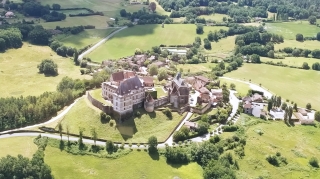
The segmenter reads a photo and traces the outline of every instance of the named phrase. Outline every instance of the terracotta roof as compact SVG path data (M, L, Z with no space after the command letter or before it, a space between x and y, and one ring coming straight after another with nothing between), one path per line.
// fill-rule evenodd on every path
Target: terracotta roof
M300 113L304 116L308 115L306 114L308 113L304 110L306 109L300 108L298 110L299 114Z
M252 108L252 107L251 103L246 103L246 105L245 103L243 107L246 108Z
M183 124L187 127L190 128L197 128L198 127L197 123L188 121L187 121Z
M145 82L143 83L152 84L155 83L153 81L153 77L149 76L144 76L140 78Z
M165 65L166 64L160 61L155 61L157 62L151 63L157 65L159 67L161 67Z
M131 78L129 78L121 82L120 82L117 92L117 94L122 95L130 93L133 89L134 90L144 87L143 86L140 80L136 75L135 77Z
M262 96L259 94L255 93L252 97L252 101L261 100L263 100Z
M211 93L215 95L218 94L222 94L222 89L211 89Z
M194 77L206 83L210 82L211 81L207 78L203 76L196 76Z
M205 94L209 94L211 92L205 87L201 87L199 90L199 92Z
M116 72L112 74L112 79L113 81L117 81L117 82L121 81L125 79L123 71L119 72Z

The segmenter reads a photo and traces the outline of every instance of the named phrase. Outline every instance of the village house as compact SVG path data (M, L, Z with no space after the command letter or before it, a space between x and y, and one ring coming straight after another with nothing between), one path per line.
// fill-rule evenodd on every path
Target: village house
M282 119L283 121L284 117L284 110L283 110L280 108L274 108L270 110L269 115L274 119Z
M188 128L189 129L191 130L189 131L194 131L198 129L198 124L194 122L186 121L184 124L184 126Z
M298 108L298 112L296 113L295 113L298 118L299 119L301 124L305 124L306 125L310 124L314 124L314 111L308 111L302 108Z

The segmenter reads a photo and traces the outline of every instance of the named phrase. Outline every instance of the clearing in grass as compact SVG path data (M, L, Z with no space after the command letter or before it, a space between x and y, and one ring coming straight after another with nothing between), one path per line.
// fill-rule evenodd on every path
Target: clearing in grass
M311 69L312 64L318 62L320 62L320 60L318 59L312 58L296 57L287 57L284 59L274 59L263 57L260 58L262 62L266 62L271 61L275 63L279 62L283 62L281 63L286 64L290 66L302 67L302 64L306 61Z
M131 28L126 29L118 33L110 39L104 44L100 46L88 55L93 61L100 62L107 59L117 59L123 57L129 56L134 54L135 49L148 50L153 46L158 46L162 44L167 45L181 45L192 44L196 36L200 36L202 40L207 37L209 31L213 31L223 29L227 29L227 27L219 27L209 26L204 27L204 33L200 35L196 35L196 26L193 24L165 24L163 29L160 25L138 25ZM215 47L214 43L212 48Z
M277 95L282 97L282 99L288 99L297 103L298 106L305 107L307 103L311 103L313 108L319 110L320 108L320 81L318 80L320 77L320 71L308 70L296 69L285 67L281 67L263 64L249 64L245 63L242 67L235 71L225 74L225 76L233 78L247 81L251 79L251 82L258 84L263 84L261 85Z
M286 179L297 178L304 178L308 175L308 178L318 178L320 171L312 168L309 164L309 159L312 157L316 157L319 161L320 151L320 146L318 140L318 136L320 135L320 131L318 127L302 125L297 125L289 128L283 121L266 121L243 114L241 116L237 123L237 125L244 127L246 136L245 157L238 161L241 168L237 173L238 178L264 178L282 178ZM276 155L277 152L287 159L288 164L284 166L276 167L268 163L265 156L272 155ZM263 135L259 135L259 131L262 131Z
M91 44L91 45L95 44L101 40L106 37L114 31L118 29L88 29L90 30L86 30L80 33L75 35L69 34L63 34L55 36L55 39L61 42L66 46L70 46L78 49L82 48Z
M20 154L24 156L25 157L32 158L33 154L37 151L38 148L37 147L33 142L34 137L12 137L8 138L0 139L1 148L0 153L0 158L9 155L17 157L18 154Z
M134 151L117 159L100 158L86 155L83 156L79 155L73 155L55 148L47 147L45 151L45 162L51 167L54 178L64 178L73 179L84 178L88 179L105 178L111 179L128 178L135 179L148 178L159 179L180 177L178 178L198 179L202 178L202 168L196 163L191 163L187 165L168 165L164 156L149 154L144 151ZM118 171L122 168L121 172Z
M215 13L216 14L206 15L201 15L197 17L202 18L203 18L207 20L211 20L217 22L223 22L223 18L225 17L227 18L231 17L225 14L221 14Z
M8 50L0 56L0 80L1 84L0 91L0 97L6 97L11 96L18 97L22 95L24 96L33 95L39 95L46 91L50 92L52 91L56 91L56 87L63 77L68 76L72 78L77 78L81 79L86 78L90 79L92 77L85 75L81 75L79 66L75 66L73 60L66 58L60 57L47 46L37 46L26 43L24 43L22 47L18 49L10 49ZM37 66L43 59L52 59L58 66L58 71L59 75L54 77L47 77L43 74L39 74Z
M304 35L304 37L314 37L319 32L319 28L318 27L314 25L310 25L308 21L295 21L293 22L273 23L267 23L265 28L268 32L275 33L281 35L283 35L284 38L290 40L295 40L296 36L296 34L300 33Z
M100 110L92 106L92 104L84 97L78 101L75 105L66 115L62 121L62 126L70 126L70 133L77 134L79 133L79 128L84 128L84 136L91 136L90 132L92 128L96 128L99 138L120 142L147 142L149 137L153 135L157 136L159 142L163 142L168 137L170 133L178 124L183 117L176 112L172 112L173 117L169 120L161 111L156 111L152 113L148 113L143 109L139 109L140 117L136 117L133 119L129 119L124 122L112 126L108 123L100 120Z

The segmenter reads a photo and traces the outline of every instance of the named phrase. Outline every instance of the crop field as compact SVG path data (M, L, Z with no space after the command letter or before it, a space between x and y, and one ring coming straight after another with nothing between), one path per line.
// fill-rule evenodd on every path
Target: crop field
M320 41L315 41L317 40L311 41L307 41L301 42L294 40L285 40L284 43L275 44L275 50L277 50L282 49L286 47L299 48L312 50L316 49L320 49ZM320 32L320 27L319 30Z
M152 46L159 46L160 44L171 45L180 45L189 44L193 43L196 36L200 36L202 39L206 38L209 31L218 30L222 28L226 29L226 27L204 27L204 33L200 35L196 35L196 26L192 24L173 24L169 25L165 24L163 29L160 25L141 25L135 26L131 28L126 29L118 33L109 40L104 44L100 46L88 55L93 61L100 62L107 59L116 59L134 54L136 48L143 50L151 49Z
M310 25L308 21L296 21L292 22L274 23L266 23L266 29L268 32L275 33L281 35L286 39L284 40L295 40L296 34L300 33L304 35L304 36L313 37L320 31L320 28L314 25Z
M312 64L318 62L320 62L320 60L318 59L312 58L296 57L287 57L284 59L274 59L263 57L261 57L261 61L264 62L266 62L271 61L275 63L279 62L283 62L281 63L286 64L292 66L302 67L302 64L306 61L311 69Z
M72 78L80 78L78 79L87 78L92 78L89 76L80 74L79 67L74 65L72 60L68 58L64 58L57 55L49 47L45 46L36 46L25 43L22 47L18 49L12 49L8 50L0 56L0 97L6 97L11 96L18 97L22 95L24 96L31 95L39 95L46 91L50 92L56 90L56 87L63 77L68 76ZM52 59L57 63L58 67L58 71L59 75L54 77L47 77L43 74L39 74L37 66L43 59Z
M36 152L37 148L37 147L33 142L34 137L14 137L10 138L0 139L1 148L0 153L0 158L9 155L17 157L18 154L20 154L24 156L25 157L32 158L33 154Z
M241 170L237 171L238 178L259 178L260 175L263 178L282 178L286 179L297 178L318 178L320 171L311 167L308 162L311 157L315 157L320 159L320 147L318 137L320 135L320 131L318 127L311 126L297 125L289 128L283 121L266 121L243 114L241 116L237 123L239 125L245 127L245 135L247 136L245 150L245 158L238 160ZM284 166L276 167L268 163L266 159L266 155L274 155L278 152L287 159L288 164ZM262 131L262 135L257 134Z
M320 81L318 80L320 77L320 71L309 70L295 69L291 68L274 66L262 64L245 64L239 69L226 74L225 76L233 78L248 81L250 78L252 82L257 84L261 83L263 87L267 88L272 92L282 97L282 99L288 99L297 103L299 107L300 106L304 108L307 103L311 103L313 109L320 110Z
M91 44L95 44L101 40L106 37L110 34L117 29L88 29L90 30L86 30L76 35L70 35L62 34L55 37L55 39L56 39L61 42L66 46L70 46L79 49Z
M47 147L45 151L45 162L51 167L54 178L62 178L75 179L84 178L88 179L105 178L112 179L127 178L138 179L145 178L162 179L166 178L171 179L175 177L191 179L202 179L202 169L197 163L191 163L187 165L170 165L166 163L166 159L162 156L156 155L149 155L148 152L143 151L134 151L117 159L100 158L86 155L83 156L79 155L73 155L52 147Z
M122 123L114 124L112 127L110 124L100 120L100 110L92 106L92 104L85 98L81 98L77 103L66 115L62 121L62 126L70 126L70 133L79 134L79 128L84 128L84 135L91 136L90 132L92 128L96 128L99 138L120 142L147 142L148 138L153 135L157 136L159 142L163 142L169 135L170 133L180 121L183 118L179 114L174 112L172 113L173 117L169 120L161 111L156 111L152 113L146 113L143 109L139 110L142 115L133 119L129 119Z

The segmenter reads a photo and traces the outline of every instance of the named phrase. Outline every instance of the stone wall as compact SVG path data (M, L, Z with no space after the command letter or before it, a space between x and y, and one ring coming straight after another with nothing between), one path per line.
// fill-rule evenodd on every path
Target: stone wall
M167 96L163 97L162 97L158 99L154 100L154 107L158 107L165 104L169 102L169 97Z
M102 103L99 101L93 98L89 92L87 92L87 96L88 100L92 103L92 105L98 108L104 112L109 115L113 115L113 107L111 106L107 106Z
M210 102L209 104L208 102L207 105L200 109L198 109L194 107L191 108L191 112L198 113L198 114L202 114L208 110L211 106Z

